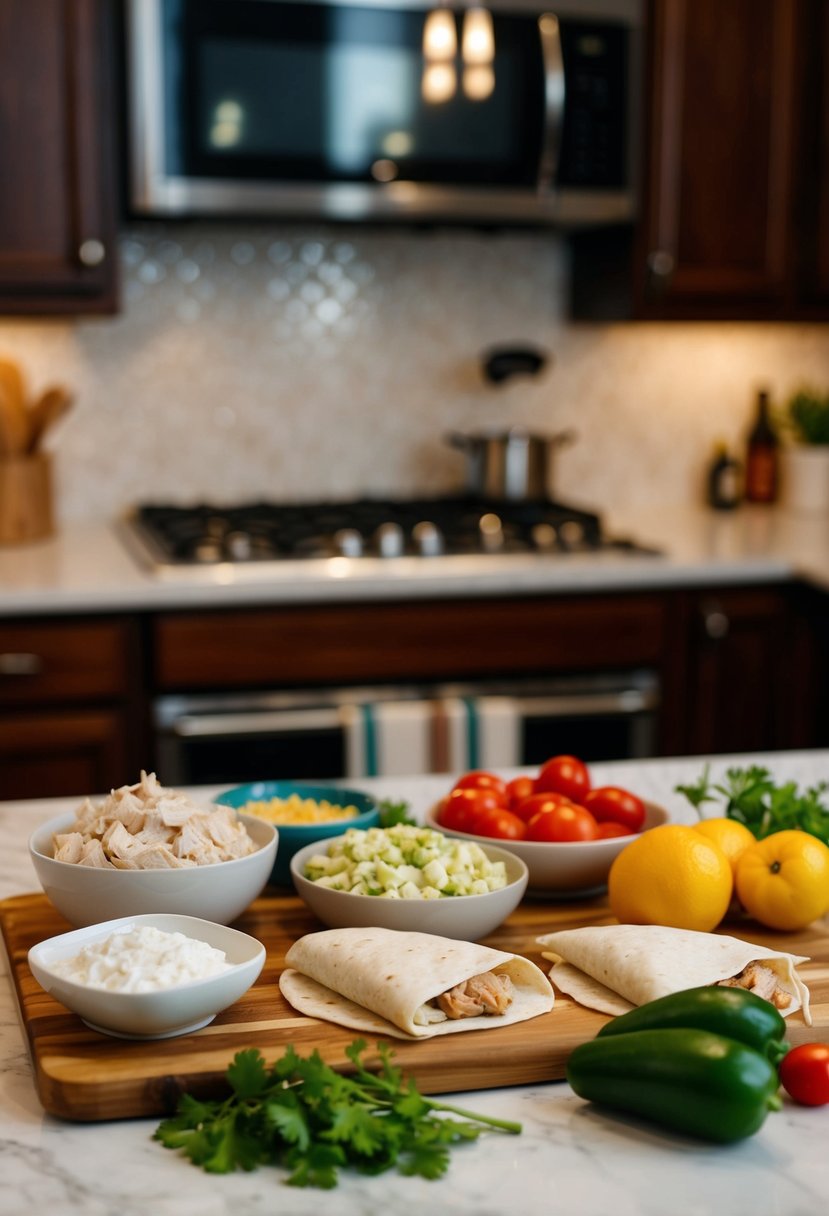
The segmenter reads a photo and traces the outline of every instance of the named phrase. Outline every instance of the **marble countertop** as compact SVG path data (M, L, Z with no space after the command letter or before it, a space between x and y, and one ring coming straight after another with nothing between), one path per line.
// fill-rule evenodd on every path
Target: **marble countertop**
M285 563L264 579L256 565L196 568L165 578L151 572L126 544L120 523L63 525L56 536L38 543L0 547L0 616L367 600L458 596L632 590L688 585L761 582L800 578L829 589L829 520L791 515L777 508L745 507L726 514L692 506L659 511L621 508L608 513L611 535L628 537L660 551L657 556L609 552L547 557L533 554L499 557L364 559L337 558Z
M801 1109L786 1101L753 1138L725 1147L697 1143L624 1118L607 1116L576 1097L565 1082L463 1094L463 1105L524 1124L519 1137L492 1135L453 1151L447 1177L435 1183L388 1174L371 1179L344 1175L336 1192L284 1188L279 1171L265 1167L247 1175L208 1176L151 1140L157 1120L72 1125L45 1115L39 1103L9 983L0 979L0 1138L3 1174L3 1216L40 1212L84 1216L235 1216L279 1211L298 1216L328 1208L344 1216L403 1216L414 1211L500 1216L513 1210L531 1216L566 1210L584 1216L700 1216L715 1210L738 1216L815 1216L829 1196L829 1108ZM79 798L0 804L0 898L38 888L25 846L28 833L43 820L78 804ZM700 774L702 760L694 758L594 765L596 782L627 784L687 821L692 813L673 787ZM803 784L829 778L829 750L749 758L767 762L777 776ZM383 796L406 797L418 815L447 787L445 775L405 779L378 779L365 783ZM749 757L719 757L711 764L714 776Z

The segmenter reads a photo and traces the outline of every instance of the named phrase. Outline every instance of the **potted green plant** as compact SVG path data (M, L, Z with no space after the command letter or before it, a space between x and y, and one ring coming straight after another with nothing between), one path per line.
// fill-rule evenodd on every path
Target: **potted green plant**
M801 514L829 514L829 391L824 392L812 387L804 386L795 391L787 401L783 411L782 428L786 441L781 452L781 501L786 508Z

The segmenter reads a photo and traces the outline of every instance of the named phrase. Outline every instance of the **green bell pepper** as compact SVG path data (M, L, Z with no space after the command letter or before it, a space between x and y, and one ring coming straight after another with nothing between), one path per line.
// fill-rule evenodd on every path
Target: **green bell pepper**
M777 1070L764 1055L736 1040L695 1028L665 1028L598 1037L575 1048L566 1065L566 1078L577 1095L601 1105L637 1115L671 1129L715 1142L726 1143L750 1136L760 1128L769 1110L780 1108Z
M598 1032L599 1037L612 1036L636 1031L669 1028L693 1028L707 1031L737 1040L767 1056L773 1064L777 1065L789 1049L784 1040L786 1029L785 1020L777 1009L768 1001L743 988L714 986L689 989L654 1000L613 1019Z

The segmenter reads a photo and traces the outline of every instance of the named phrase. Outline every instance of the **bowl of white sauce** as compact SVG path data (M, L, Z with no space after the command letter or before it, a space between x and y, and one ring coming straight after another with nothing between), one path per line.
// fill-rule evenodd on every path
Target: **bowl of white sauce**
M218 1013L235 1003L259 977L265 961L265 948L257 939L229 927L193 917L169 914L147 914L103 922L47 939L31 948L28 954L29 969L42 988L93 1029L119 1038L158 1039L194 1032L209 1024Z

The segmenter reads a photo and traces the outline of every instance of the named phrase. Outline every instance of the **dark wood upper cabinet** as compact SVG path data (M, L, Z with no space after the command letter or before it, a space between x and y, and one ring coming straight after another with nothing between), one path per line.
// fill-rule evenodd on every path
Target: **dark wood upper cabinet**
M829 0L649 0L640 220L635 227L577 234L573 239L573 314L577 319L752 320L829 319Z
M3 184L0 194L0 314L110 313L116 310L116 183L112 147L115 127L112 70L112 0L4 0L0 6L0 162Z

